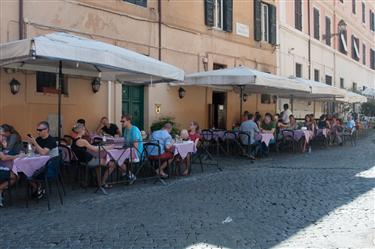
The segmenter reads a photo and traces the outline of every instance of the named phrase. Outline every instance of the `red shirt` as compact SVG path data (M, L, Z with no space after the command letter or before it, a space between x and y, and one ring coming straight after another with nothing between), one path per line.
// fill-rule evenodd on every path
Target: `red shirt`
M190 132L189 133L189 137L191 141L196 141L196 140L201 138L200 134L198 133L194 133L194 134Z

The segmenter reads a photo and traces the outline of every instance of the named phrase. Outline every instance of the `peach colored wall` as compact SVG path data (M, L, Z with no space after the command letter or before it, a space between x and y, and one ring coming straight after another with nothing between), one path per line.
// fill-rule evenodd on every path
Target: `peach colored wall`
M0 75L0 123L8 123L15 126L17 130L24 135L28 133L34 133L35 125L40 121L47 120L48 114L57 114L57 95L49 94L36 93L36 78L34 73L30 73L26 74L19 72L15 74L8 74L1 70ZM77 118L82 118L86 119L87 125L90 130L94 130L101 116L107 115L107 91L106 84L102 85L101 89L96 95L91 91L91 81L69 77L68 82L69 96L62 98L63 107L62 110L64 134L69 134L72 127ZM16 95L12 95L9 89L9 83L13 78L17 79L21 84L20 92Z

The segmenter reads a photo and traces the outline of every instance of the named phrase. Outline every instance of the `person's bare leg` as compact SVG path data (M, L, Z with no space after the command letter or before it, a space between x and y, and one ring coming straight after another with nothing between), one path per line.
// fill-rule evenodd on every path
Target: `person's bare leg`
M115 163L112 161L110 161L107 166L108 166L108 167L102 179L102 185L106 184L106 182L110 174L114 171L115 167Z

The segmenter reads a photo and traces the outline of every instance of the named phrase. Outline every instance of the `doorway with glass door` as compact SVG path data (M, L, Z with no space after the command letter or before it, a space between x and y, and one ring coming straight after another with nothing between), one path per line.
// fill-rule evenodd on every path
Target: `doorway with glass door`
M132 123L136 126L141 130L145 129L144 128L144 87L142 86L129 86L123 85L122 88L122 113L131 115L133 120Z

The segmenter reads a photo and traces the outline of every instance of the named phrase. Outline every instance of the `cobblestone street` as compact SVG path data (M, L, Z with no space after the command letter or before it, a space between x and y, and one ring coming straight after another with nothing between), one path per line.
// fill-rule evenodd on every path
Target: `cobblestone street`
M27 210L20 195L12 206L0 210L0 248L183 248L353 248L374 248L375 220L374 214L375 178L374 133L367 138L361 139L356 147L347 146L324 149L314 147L311 154L293 154L287 153L260 160L252 164L242 159L223 159L219 161L224 169L221 173L213 168L201 174L196 166L191 177L168 181L168 187L157 184L139 182L131 186L117 186L106 196L79 189L73 191L69 190L64 200L64 206L60 206L56 198L52 200L52 210L48 212L45 200L38 204L34 203Z

